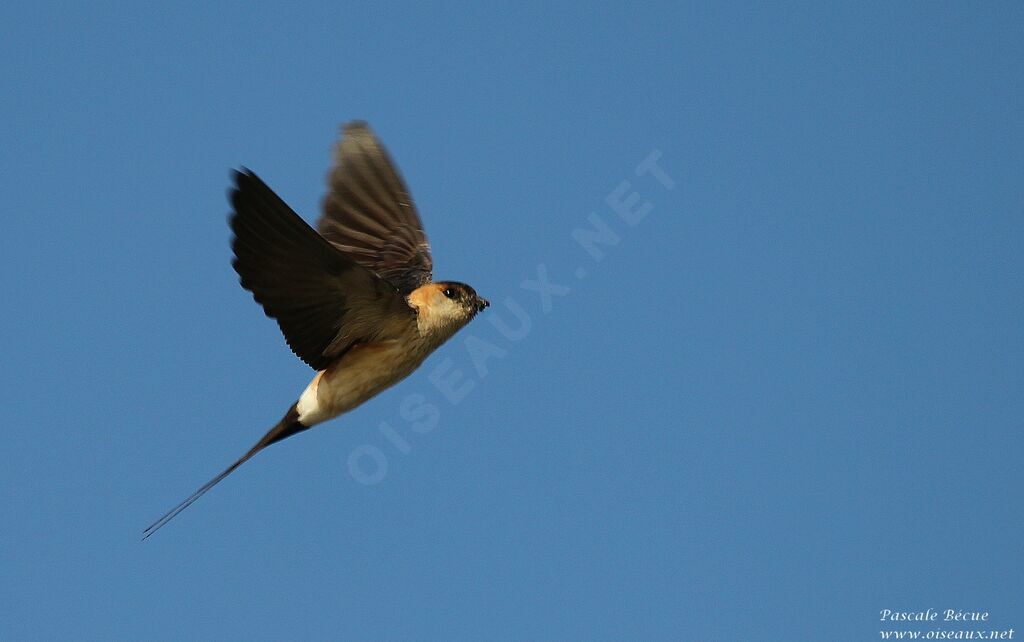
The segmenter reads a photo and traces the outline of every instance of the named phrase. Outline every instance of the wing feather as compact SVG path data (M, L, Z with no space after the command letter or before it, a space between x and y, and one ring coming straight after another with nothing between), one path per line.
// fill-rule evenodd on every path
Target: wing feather
M386 151L365 123L355 122L346 125L336 151L336 163L329 176L329 191L323 203L323 212L318 224L319 232L336 248L357 263L381 276L405 295L431 280L432 264L428 241L421 221L408 190Z
M393 285L329 243L303 220L252 172L246 170L234 173L235 187L231 193L233 212L229 220L233 233L234 267L244 288L250 291L268 316L276 320L289 346L298 357L315 369L321 370L354 345L382 338L395 321L411 315L412 311Z

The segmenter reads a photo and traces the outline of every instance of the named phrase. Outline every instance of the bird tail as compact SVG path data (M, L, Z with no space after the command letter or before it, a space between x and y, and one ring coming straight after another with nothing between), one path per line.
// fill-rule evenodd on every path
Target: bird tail
M256 454L268 446L309 428L300 422L297 406L293 405L281 420L256 443L250 450L218 475L202 486L186 499L165 514L144 530L142 540L146 539L198 499L204 494Z

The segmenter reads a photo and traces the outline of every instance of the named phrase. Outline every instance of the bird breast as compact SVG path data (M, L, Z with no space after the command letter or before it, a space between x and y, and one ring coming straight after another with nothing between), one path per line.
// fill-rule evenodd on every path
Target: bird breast
M356 345L325 370L318 372L299 399L297 406L300 422L307 426L327 420L350 410L403 379L416 369L431 350L415 337L411 337L407 340L392 340Z

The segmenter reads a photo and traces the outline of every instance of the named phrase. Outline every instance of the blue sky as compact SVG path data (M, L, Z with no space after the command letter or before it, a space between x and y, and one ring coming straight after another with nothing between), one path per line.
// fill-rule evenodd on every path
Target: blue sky
M0 477L0 638L296 639L875 639L882 608L988 610L992 629L1024 628L1022 556L1022 244L1024 10L1016 3L788 3L775 6L661 4L552 7L546 3L398 5L218 3L187 9L111 3L12 3L0 7L0 171L7 231L2 235L5 439ZM496 303L403 383L345 417L268 449L143 544L140 530L247 449L287 409L311 376L238 282L229 262L226 191L231 167L251 167L308 220L315 217L339 123L368 119L395 157L425 218L438 277L465 281ZM436 407L436 425L414 426L402 409L410 397ZM577 241L595 222L606 227L595 255ZM531 286L540 273L559 289L544 296ZM435 381L454 376L461 394L454 400ZM653 154L663 175L636 169Z

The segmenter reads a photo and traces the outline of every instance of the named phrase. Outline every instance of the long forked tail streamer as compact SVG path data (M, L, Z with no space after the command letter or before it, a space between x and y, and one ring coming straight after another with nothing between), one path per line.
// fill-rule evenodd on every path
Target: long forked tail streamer
M269 431L244 455L222 472L201 487L185 500L173 508L143 531L143 541L184 510L249 459L268 446L309 428L298 421L297 405L293 405L277 425Z
M146 539L164 525L193 503L214 486L225 478L242 464L249 459L265 446L265 444L259 444L222 472L201 487L185 500L166 513L155 522L144 530L142 540Z

